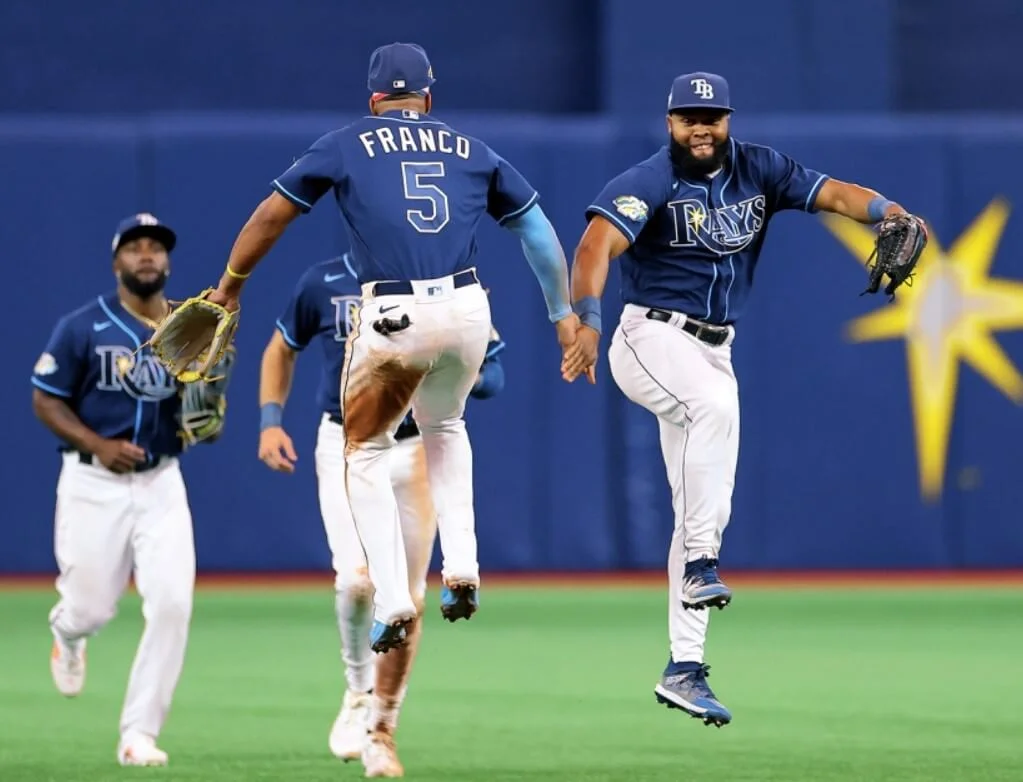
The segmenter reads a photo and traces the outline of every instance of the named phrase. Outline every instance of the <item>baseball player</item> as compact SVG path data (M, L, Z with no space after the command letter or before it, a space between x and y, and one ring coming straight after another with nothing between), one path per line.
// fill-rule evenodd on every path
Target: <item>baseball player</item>
M471 617L478 605L479 570L472 498L472 453L463 418L464 405L484 359L492 328L488 300L474 268L477 224L485 213L521 238L526 258L539 281L564 353L576 338L578 318L570 309L566 261L557 235L538 204L538 195L520 173L482 142L430 117L433 71L424 49L414 44L396 43L377 48L369 63L370 115L321 137L273 183L273 192L259 205L238 236L217 289L208 300L236 312L242 284L296 216L309 210L331 189L353 237L352 254L362 285L362 302L353 323L341 379L342 414L345 422L345 480L355 526L366 554L375 603L372 648L379 653L403 644L417 613L411 592L388 459L397 429L410 407L422 433L443 555L441 612L450 621Z
M272 469L291 474L297 458L292 441L282 426L283 408L289 394L297 354L316 341L323 350L322 373L316 398L321 417L315 454L320 506L335 573L336 607L347 685L342 705L329 737L330 750L343 761L362 757L368 777L402 776L403 770L393 742L398 716L421 633L421 625L416 622L405 646L375 658L370 647L373 590L344 490L344 459L339 377L344 358L345 343L359 307L361 290L349 254L313 265L301 278L263 354L260 394L261 414L260 459ZM427 480L425 447L416 423L409 414L398 427L390 460L390 475L397 502L413 600L421 613L425 598L427 573L436 533L436 520ZM500 391L505 381L500 356L505 344L494 331L471 396L485 400Z
M568 381L596 360L601 324L599 303L611 259L621 256L624 309L608 351L612 377L625 395L658 418L662 451L673 498L675 526L668 558L670 659L654 692L658 701L720 727L732 718L708 686L704 653L709 606L726 607L733 594L717 574L723 532L729 520L738 452L739 408L736 377L731 362L731 345L746 305L770 218L781 210L829 211L869 225L906 210L871 190L811 170L772 148L739 141L729 135L729 120L732 110L727 81L719 75L700 72L681 75L672 84L667 106L668 143L657 152L611 180L587 209L588 224L576 251L572 274L573 305L582 322L577 343L562 366ZM920 220L911 217L911 223L927 237Z
M110 622L132 574L141 598L145 627L129 678L122 714L117 758L121 765L145 766L166 765L169 756L155 744L166 719L183 664L191 616L195 567L192 518L177 458L189 443L215 440L223 425L225 379L217 389L196 386L201 393L181 388L154 359L144 343L171 308L163 293L169 270L169 255L176 243L175 233L150 214L138 214L120 222L113 240L113 265L117 290L99 296L60 319L32 375L34 413L59 438L62 457L55 512L55 553L59 571L56 585L60 598L48 617L53 636L51 671L58 691L68 697L79 695L85 683L87 638ZM209 404L205 413L193 404Z

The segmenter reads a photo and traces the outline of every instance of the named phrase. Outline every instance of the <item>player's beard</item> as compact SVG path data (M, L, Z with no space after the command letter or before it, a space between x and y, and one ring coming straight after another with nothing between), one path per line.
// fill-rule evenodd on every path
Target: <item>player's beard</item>
M675 167L686 177L699 177L708 175L719 169L724 163L727 153L729 142L728 137L719 142L715 141L713 153L709 158L696 158L687 146L678 143L673 137L669 137L671 159Z
M147 300L152 297L162 292L166 284L168 274L165 270L158 273L156 277L148 281L142 281L135 275L126 271L122 271L119 278L122 285L131 293L143 300Z

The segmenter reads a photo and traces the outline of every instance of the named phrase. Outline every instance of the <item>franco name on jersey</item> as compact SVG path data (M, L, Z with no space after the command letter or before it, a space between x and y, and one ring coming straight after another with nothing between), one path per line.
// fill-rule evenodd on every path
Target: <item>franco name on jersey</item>
M383 153L410 152L438 152L444 154L453 154L465 160L470 159L471 147L469 139L446 128L435 128L424 125L417 125L413 127L399 124L396 128L380 127L359 134L358 136L369 158L374 158L378 150ZM416 111L408 113L417 115Z

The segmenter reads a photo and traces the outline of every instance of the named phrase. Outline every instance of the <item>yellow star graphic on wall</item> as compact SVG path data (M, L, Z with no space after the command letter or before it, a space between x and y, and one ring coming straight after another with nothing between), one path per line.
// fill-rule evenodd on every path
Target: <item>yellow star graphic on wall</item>
M906 341L910 390L914 417L921 493L929 501L940 497L944 481L951 425L953 419L960 361L967 364L1010 399L1023 404L1023 377L993 336L993 331L1023 329L1023 282L988 277L1009 212L1009 205L995 198L945 252L930 227L930 240L918 264L912 287L900 286L893 304L852 321L848 334L855 343L901 338ZM863 261L874 249L876 233L868 227L829 213L823 217L826 226L849 251Z

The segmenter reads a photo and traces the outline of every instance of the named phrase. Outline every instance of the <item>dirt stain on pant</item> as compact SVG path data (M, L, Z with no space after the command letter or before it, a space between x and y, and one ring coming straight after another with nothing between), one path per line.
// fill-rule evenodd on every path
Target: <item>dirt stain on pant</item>
M360 369L347 385L343 402L345 431L348 451L375 437L391 427L407 409L415 392L426 373L426 368L408 366L399 360L394 358L383 360Z

